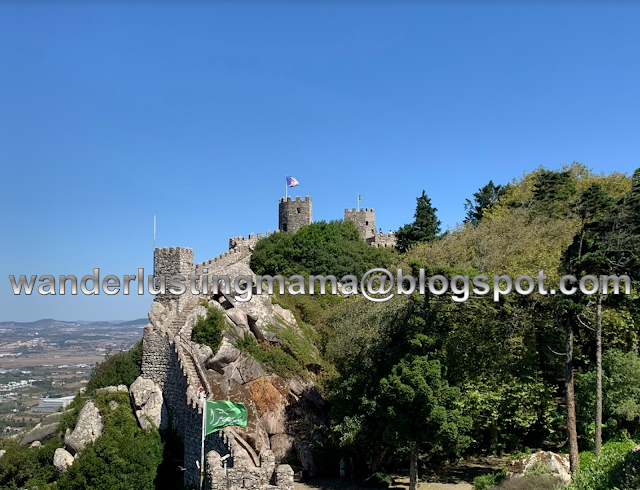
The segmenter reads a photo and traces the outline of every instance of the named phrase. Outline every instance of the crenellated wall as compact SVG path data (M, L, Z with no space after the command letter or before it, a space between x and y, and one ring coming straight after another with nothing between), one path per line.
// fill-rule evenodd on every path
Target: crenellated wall
M229 238L229 250L241 248L246 248L253 252L256 243L263 238L271 236L272 232L269 230L264 234L258 231L257 235L252 233L247 237L241 236ZM278 233L281 231L277 228L273 233Z

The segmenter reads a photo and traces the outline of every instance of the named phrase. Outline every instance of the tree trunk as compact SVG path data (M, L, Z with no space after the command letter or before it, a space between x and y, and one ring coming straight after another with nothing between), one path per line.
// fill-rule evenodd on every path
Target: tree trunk
M410 481L409 490L416 490L417 486L418 478L418 443L411 443L410 466Z
M597 302L597 314L596 337L596 406L595 429L595 436L594 455L599 456L602 442L602 294L598 291Z
M570 465L570 471L573 473L579 469L579 460L577 439L576 416L573 371L573 332L570 320L567 320L566 354L565 375L566 404L567 410L567 428L569 449Z

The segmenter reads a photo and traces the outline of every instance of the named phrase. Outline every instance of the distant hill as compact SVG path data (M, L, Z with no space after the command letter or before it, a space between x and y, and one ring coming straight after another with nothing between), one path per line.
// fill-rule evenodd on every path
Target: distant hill
M138 326L142 327L148 323L148 318L141 318L139 319L124 321L65 321L53 319L42 319L30 322L0 321L0 328L13 327L19 327L27 329L59 328L68 327L76 327L80 326L93 328L106 327L112 328L117 327L133 327Z

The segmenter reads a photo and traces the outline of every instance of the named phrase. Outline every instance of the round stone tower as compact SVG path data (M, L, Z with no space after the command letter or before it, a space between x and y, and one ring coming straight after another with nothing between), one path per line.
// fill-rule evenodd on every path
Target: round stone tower
M280 199L279 204L279 230L283 232L296 232L303 226L311 224L312 220L312 199L307 195L303 201L299 196L294 200L290 197Z

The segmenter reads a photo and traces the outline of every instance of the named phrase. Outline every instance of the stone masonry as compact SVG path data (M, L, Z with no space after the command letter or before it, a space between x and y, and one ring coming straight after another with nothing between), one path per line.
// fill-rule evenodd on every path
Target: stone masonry
M307 195L303 201L299 196L294 200L290 197L280 199L279 204L279 229L284 232L296 232L303 226L308 225L312 223L312 199Z

